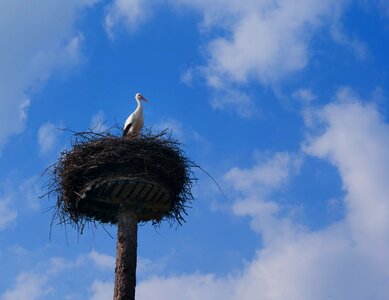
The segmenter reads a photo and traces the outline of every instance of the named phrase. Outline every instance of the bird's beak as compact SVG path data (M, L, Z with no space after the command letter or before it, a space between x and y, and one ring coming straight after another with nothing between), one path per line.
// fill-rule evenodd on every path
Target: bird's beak
M142 96L142 98L141 99L146 102L149 102L149 100Z

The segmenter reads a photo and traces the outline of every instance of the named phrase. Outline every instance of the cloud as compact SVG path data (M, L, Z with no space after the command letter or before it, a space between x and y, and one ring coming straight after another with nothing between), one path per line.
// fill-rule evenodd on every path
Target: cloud
M11 177L6 179L2 185L3 191L4 189L2 196L0 196L0 230L5 228L9 224L17 218L18 213L15 209L18 205L22 205L25 209L20 211L22 214L28 211L27 209L34 211L38 211L41 207L41 200L39 197L44 194L41 188L42 186L41 177L36 175L23 179L19 179Z
M323 28L327 28L333 31L334 40L340 43L354 48L358 56L363 56L366 49L361 41L356 38L349 38L342 30L338 21L347 0L336 1L298 0L292 2L288 0L246 0L237 2L232 0L216 0L212 1L200 0L195 1L183 0L177 1L162 1L176 9L185 8L190 8L200 13L202 17L201 31L208 32L213 30L217 32L216 37L210 40L206 46L207 64L201 69L209 84L217 89L231 88L230 84L245 83L251 80L258 81L263 84L271 84L279 81L290 75L303 69L308 65L310 54L310 42L313 36ZM130 0L115 0L108 7L105 19L105 28L109 36L113 38L115 28L121 25L130 30L134 30L151 16L153 9L150 1ZM181 80L185 83L190 85L193 79L193 71L199 72L199 68L191 68L182 74Z
M195 76L203 76L214 91L210 106L216 109L232 109L245 118L256 114L255 100L248 96L243 90L247 84L254 82L267 86L276 87L284 80L307 67L316 50L311 45L312 40L318 35L328 31L332 37L333 41L351 49L358 59L364 59L368 51L366 44L356 36L351 36L343 29L340 21L343 12L350 1L346 0L330 0L326 1L310 0L298 0L294 1L284 0L244 0L239 2L232 0L215 0L211 1L201 0L192 1L188 0L179 0L175 1L165 0L162 4L170 5L175 11L190 9L199 13L202 18L200 29L206 38L206 44L202 46L202 51L205 55L205 63L199 66L192 66L182 73L180 81L191 87ZM130 0L116 0L109 5L105 20L105 28L109 36L113 38L116 28L124 27L132 31L149 18L154 9L150 1Z
M194 72L195 72L193 68L190 68L181 73L180 80L180 81L186 85L190 87L192 86L194 77Z
M20 246L15 245L8 248L7 252L17 256L20 259L31 261L36 265L32 270L20 273L15 279L14 285L10 287L2 294L0 294L0 300L14 300L40 299L49 294L56 299L74 299L85 298L85 292L73 289L71 289L71 293L66 296L63 295L63 278L74 273L81 274L92 271L109 270L110 275L114 269L114 257L100 253L94 250L89 253L79 255L73 259L68 259L58 256L48 257L43 261L34 261L35 254ZM92 299L107 299L112 298L113 284L95 280L91 285L90 291L92 295ZM85 284L89 284L89 279L86 277L81 280L85 280ZM111 294L111 298L106 296ZM54 289L55 286L60 289Z
M82 59L81 48L84 36L73 28L79 11L93 4L97 1L79 1L73 0L56 3L48 0L39 1L32 6L25 0L21 1L3 0L0 5L0 42L2 46L0 50L0 79L2 83L0 89L0 118L3 124L0 130L0 149L5 145L11 135L21 133L24 129L28 114L31 96L38 88L42 86L53 73L61 69L67 69L79 63Z
M313 230L301 225L277 199L278 193L286 188L296 170L292 153L279 153L257 162L250 168L244 169L236 167L227 172L225 179L229 181L237 194L232 210L234 214L249 217L252 228L262 236L262 245L256 252L254 259L239 272L217 277L211 274L188 274L165 277L150 278L140 283L137 291L139 299L154 299L157 294L159 299L234 299L295 300L328 299L385 300L389 292L389 286L385 284L389 279L389 273L386 266L389 262L389 238L387 233L389 229L389 188L388 184L389 152L389 125L385 122L376 106L361 99L351 89L342 89L337 94L334 102L319 109L310 109L316 120L309 128L310 134L303 147L306 154L330 162L339 172L344 189L345 218L319 230Z
M69 40L65 47L65 52L64 50L65 58L65 62L67 61L74 65L83 62L84 58L82 54L82 50L81 50L85 39L83 34L80 31Z
M36 175L29 178L24 179L19 185L18 188L18 192L19 192L17 196L13 196L13 198L19 198L24 200L29 208L35 211L39 210L41 206L41 200L39 197L43 195L44 193L41 186L42 186L42 182L39 180L42 178Z
M164 120L159 122L154 125L155 129L159 131L167 130L173 134L173 136L181 140L185 138L186 134L186 133L183 127L182 123L174 119L166 119Z
M21 273L17 278L15 283L13 287L5 291L0 297L1 300L30 300L39 299L44 296L48 294L52 289L47 285L48 277L45 275L36 274L32 273Z
M97 267L98 269L111 271L115 269L115 257L106 254L100 253L95 250L93 250L87 254L80 255L73 260L68 260L62 257L51 257L49 261L51 267L46 271L51 274L62 272L62 271L72 269L84 267L86 266L91 267L90 261L93 267Z
M209 151L212 147L212 143L207 140L202 134L197 131L190 128L185 127L181 122L175 119L168 118L161 121L155 124L153 128L159 131L168 130L168 132L172 134L173 138L177 138L179 140L184 144L190 146L192 150L195 148L204 153Z
M368 48L366 44L362 41L356 37L351 37L346 35L344 31L345 30L341 30L341 26L338 24L332 28L331 33L333 38L336 42L353 50L354 54L357 59L361 60L365 59L368 53Z
M309 89L303 88L295 90L292 94L292 97L295 99L299 100L306 104L309 104L317 98L317 96Z
M326 125L326 132L319 137L312 139L306 146L306 151L311 154L328 160L337 167L343 180L344 187L348 192L345 200L348 208L347 223L351 226L353 238L358 241L358 246L367 251L375 252L378 257L389 259L389 239L387 232L389 228L389 221L387 217L389 213L389 202L388 197L389 189L387 184L389 177L387 172L389 165L389 125L384 122L377 107L370 103L364 103L348 89L343 89L336 95L336 103L328 105L322 110L314 114L319 120Z
M113 40L115 33L115 29L121 25L127 29L131 31L136 29L144 22L149 18L150 14L150 6L153 2L141 0L114 0L108 7L104 22L104 27L109 37Z
M52 151L56 144L58 139L59 129L52 123L48 122L40 127L38 131L38 141L39 149L41 154L47 154Z
M90 124L90 127L92 131L102 132L108 129L108 128L105 124L105 115L103 111L99 111L98 113L93 116L92 117Z
M0 231L6 229L7 226L15 220L17 216L17 211L11 208L10 207L10 199L8 198L1 198L0 201Z
M204 71L210 85L216 88L222 88L229 83L245 83L251 80L256 80L264 84L276 82L293 73L302 70L308 64L309 56L309 44L312 37L317 30L332 23L338 15L344 1L329 1L303 0L294 1L282 0L277 1L265 0L258 1L248 0L237 2L230 0L206 1L202 0L198 1L179 0L178 4L191 7L199 11L203 17L203 27L207 29L221 28L225 34L214 39L208 45L208 51L209 59Z
M193 274L195 275L185 275L180 277L160 278L152 278L139 284L136 291L136 298L142 300L147 300L156 299L157 294L159 299L163 300L172 299L172 300L179 299L193 300L204 299L232 299L233 290L232 285L228 285L226 280L218 280L212 275Z
M231 169L225 174L224 179L228 181L233 185L234 189L242 192L252 194L258 190L264 191L267 190L273 190L285 184L288 180L292 172L298 170L300 165L301 161L297 156L294 156L286 152L279 152L281 153L276 153L269 159L262 161L258 158L257 164L251 169L242 169L238 167L235 167ZM266 157L266 154L257 153L256 157Z
M112 299L113 297L114 284L111 282L104 282L99 280L95 280L92 284L90 288L92 295L89 300L101 300Z
M113 270L115 269L115 258L112 256L100 253L94 250L93 250L88 254L88 258L98 267L102 269Z
M212 108L219 110L231 110L236 112L240 116L248 118L253 116L258 113L258 109L255 106L253 99L247 94L243 92L236 89L227 88L219 91L215 92L210 102Z
M343 28L341 21L341 17L350 1L346 0L336 1L299 0L295 1L283 0L246 0L237 2L233 0L198 1L180 0L174 2L173 6L181 8L190 8L198 12L202 17L201 29L207 38L206 46L202 47L206 61L203 65L196 68L190 68L183 78L184 82L192 82L194 69L205 78L207 82L213 89L216 96L212 97L211 104L214 109L232 109L243 117L252 116L257 109L255 103L261 99L252 99L242 90L251 83L258 83L262 85L272 87L277 95L276 87L284 81L307 67L314 56L317 49L312 47L312 40L328 31L334 42L352 50L358 60L364 59L368 54L368 46L355 35L350 36ZM314 95L300 93L299 97L311 101Z
M292 216L294 211L288 211L275 201L271 201L275 196L274 194L286 188L292 176L298 173L303 159L299 155L295 155L285 152L274 153L270 156L260 152L256 153L257 161L253 167L248 169L243 169L236 167L232 168L225 174L224 178L240 196L236 202L232 205L232 212L239 216L248 216L251 218L250 227L261 235L263 242L267 243L286 235L293 235Z

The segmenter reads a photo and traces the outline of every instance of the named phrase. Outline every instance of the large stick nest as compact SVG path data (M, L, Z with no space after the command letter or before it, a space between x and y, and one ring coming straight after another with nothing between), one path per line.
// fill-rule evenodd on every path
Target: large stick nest
M176 221L180 224L185 221L186 209L193 199L191 189L195 180L192 170L196 165L186 157L181 149L181 144L172 138L166 131L156 134L148 133L134 139L126 139L114 135L109 132L100 133L90 132L73 132L72 148L62 152L57 162L48 168L49 180L48 193L49 197L55 195L56 203L54 216L62 223L75 225L81 232L87 222L96 221L103 223L116 223L118 217L103 219L84 212L80 212L78 202L86 186L90 186L96 183L109 180L139 178L143 179L147 182L153 182L169 193L169 208L156 218L150 220L156 225L162 220ZM138 221L147 221L151 219L142 219Z

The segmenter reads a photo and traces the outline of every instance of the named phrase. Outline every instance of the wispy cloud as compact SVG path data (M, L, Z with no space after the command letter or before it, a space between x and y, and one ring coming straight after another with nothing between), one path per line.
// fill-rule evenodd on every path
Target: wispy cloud
M53 298L65 298L65 296L56 294L59 291L53 288L56 284L57 280L66 272L75 272L79 273L84 272L86 267L89 270L93 269L97 271L109 271L110 275L114 270L114 257L92 250L91 252L79 255L73 259L68 259L64 257L57 256L49 257L45 257L44 262L35 262L30 270L21 272L15 279L14 284L0 295L0 300L17 300L38 299L42 298L50 293ZM111 283L105 283L96 279L92 284L90 290L92 295L91 299L107 299L106 295L112 295L113 291L113 287ZM20 246L14 245L8 249L8 252L18 256L24 259L34 256L34 253ZM78 290L76 299L79 299L81 294ZM44 266L43 270L40 268Z
M39 299L47 295L51 291L51 287L47 285L48 278L46 275L30 273L21 273L17 278L15 283L13 287L6 290L0 297L1 300L25 300L29 299L33 300L35 299Z
M159 122L154 125L154 128L161 131L163 130L167 130L171 132L175 137L181 139L185 139L185 134L184 129L182 123L174 119L169 118L171 119L166 119Z
M106 125L105 124L105 115L103 111L99 111L99 112L92 116L89 128L93 131L101 132L106 130L108 129Z
M224 178L231 183L236 190L246 193L252 194L256 191L261 190L265 192L280 188L285 184L293 173L298 170L301 162L301 160L298 156L292 155L286 152L280 152L274 154L271 158L264 160L259 160L257 164L253 168L247 169L242 169L238 167L234 167L225 174ZM257 153L258 160L262 156L267 157L266 153L261 154Z
M297 100L301 101L305 104L309 104L317 98L317 97L310 89L306 88L301 88L296 90L292 93L292 97Z
M389 202L387 196L389 189L386 183L389 179L387 171L389 164L389 125L383 122L377 107L373 104L363 103L356 94L349 89L342 89L336 96L336 103L327 106L315 114L319 121L327 127L325 133L311 139L306 146L306 151L311 154L328 160L338 168L343 181L344 187L348 192L346 199L348 210L347 223L351 229L353 238L357 240L359 247L370 254L375 253L377 259L383 259L388 260L389 239L386 233L389 228L389 221L387 217L389 213Z
M81 48L83 41L83 35L74 29L75 17L78 11L96 3L96 1L69 1L58 3L47 1L38 1L34 6L30 6L28 1L2 1L0 5L0 27L11 29L0 31L0 43L3 45L0 50L0 77L2 84L0 88L0 97L2 101L2 106L0 112L0 118L3 124L0 129L0 150L11 135L20 133L24 130L30 104L31 92L42 86L53 73L61 69L76 65L82 60Z
M199 30L209 36L208 32L216 32L206 43L204 49L206 63L188 69L181 76L181 80L184 84L191 85L195 76L202 76L213 89L215 94L211 101L212 108L232 110L244 117L253 115L257 99L253 99L241 90L249 83L256 82L266 86L277 86L284 80L307 67L316 50L311 47L311 42L317 34L322 34L324 29L331 34L333 41L352 49L358 59L364 59L367 54L367 45L356 36L349 36L342 27L341 17L348 4L347 0L335 1L299 0L291 2L287 0L274 1L270 0L246 0L237 2L232 0L200 1L179 0L175 1L162 1L177 10L190 8L200 13L203 19ZM148 1L130 0L117 0L110 4L105 19L105 27L109 36L113 38L115 31L121 25L131 30L135 29L151 16L154 9Z
M208 44L208 52L209 58L208 63L204 70L209 83L213 87L220 88L230 83L245 83L249 80L253 79L265 84L271 83L302 69L309 63L309 43L316 30L330 24L338 15L343 1L330 1L320 2L312 0L301 0L292 2L285 0L275 2L269 0L259 1L247 0L237 3L231 0L207 1L195 1L179 0L177 5L189 6L201 12L205 28L223 28L227 34L217 37Z
M11 208L10 203L11 203L10 199L6 197L7 198L0 198L0 231L3 230L16 219L17 215L17 211L15 209Z
M14 196L14 198L20 198L24 200L27 205L27 207L31 209L36 211L40 209L42 200L38 198L44 194L42 188L42 182L40 181L41 177L37 176L32 176L30 177L25 179L19 184L18 189L18 196Z
M38 141L39 149L41 154L47 154L51 152L55 147L58 142L59 128L55 125L52 123L48 122L40 127L38 131Z
M345 34L344 30L342 30L341 26L338 24L332 28L331 33L334 40L338 43L347 47L353 51L356 58L360 60L362 60L366 58L368 54L368 49L367 44L362 41L356 37L351 37Z
M99 280L95 280L92 284L89 289L91 294L90 300L104 300L113 298L113 294L114 286L113 282L108 281L106 282Z
M180 275L168 277L157 277L145 280L138 285L138 295L145 299L153 299L157 294L160 299L253 299L278 300L289 299L293 300L328 299L354 299L358 300L371 299L384 300L389 292L389 287L381 283L389 280L389 275L386 267L389 261L389 240L387 234L389 227L388 175L389 159L389 125L384 122L377 107L362 100L349 89L343 89L337 94L335 102L320 109L311 109L317 120L317 127L309 129L311 136L304 144L304 150L308 154L327 161L338 169L346 196L341 200L345 205L345 218L321 230L313 231L297 222L277 200L277 194L272 194L273 190L282 190L295 173L296 168L290 153L277 154L264 161L257 162L252 168L244 169L237 167L230 170L226 175L232 186L241 196L236 198L233 208L233 213L251 218L251 227L263 237L263 246L257 250L257 254L253 260L245 266L241 273L218 277L208 274Z
M115 35L115 30L123 26L128 30L132 31L136 29L148 19L151 13L150 6L152 3L151 1L133 0L114 0L108 7L104 22L104 27L108 35L113 40Z
M88 257L96 266L100 268L109 270L111 271L115 269L115 257L108 255L100 253L94 250L92 250L88 255Z
M215 91L211 99L210 103L213 108L219 110L227 110L235 112L242 117L249 118L259 114L259 110L256 108L254 100L247 93L234 89L227 88L221 90Z
M200 150L204 152L210 151L208 150L212 148L212 143L205 138L201 133L190 128L185 127L181 122L175 119L168 118L170 119L165 119L155 124L154 128L161 131L163 130L167 130L171 132L173 137L179 139L183 143L192 147L197 146L202 149Z

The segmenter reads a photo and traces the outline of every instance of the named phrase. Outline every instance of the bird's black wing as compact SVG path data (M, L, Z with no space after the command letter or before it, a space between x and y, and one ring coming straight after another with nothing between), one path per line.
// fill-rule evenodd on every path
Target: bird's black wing
M123 137L125 137L130 129L132 125L132 123L129 123L125 128L123 131Z

